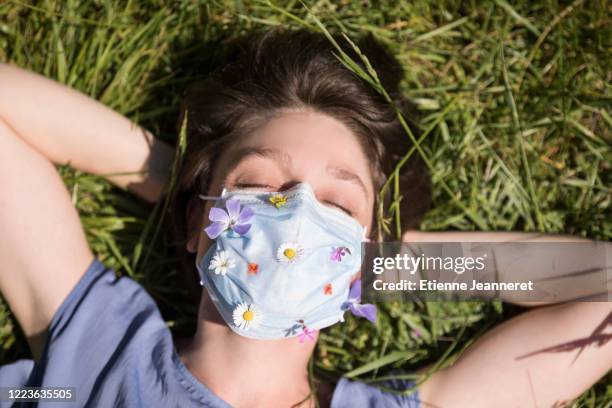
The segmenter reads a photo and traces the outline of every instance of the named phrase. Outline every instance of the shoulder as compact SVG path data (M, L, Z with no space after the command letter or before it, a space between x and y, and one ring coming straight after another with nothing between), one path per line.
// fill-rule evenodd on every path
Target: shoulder
M128 387L137 389L139 384L149 382L144 378L167 370L172 361L174 346L170 332L161 315L155 302L142 286L128 277L120 277L95 259L59 308L51 321L47 342L37 369L40 384L57 383L76 386L94 398L101 387L118 390Z
M0 367L0 386L40 386L73 387L75 391L75 406L205 406L229 408L205 386L197 382L180 361L171 334L154 301L141 285L128 277L120 277L97 260L92 263L57 311L52 320L47 341L40 361L36 364L30 360Z
M94 259L84 274L55 313L50 324L46 351L48 357L52 357L52 353L65 346L75 349L84 345L95 351L94 345L98 346L98 350L106 350L116 346L125 347L141 337L157 333L165 336L170 334L155 302L142 286L127 276L117 276L113 270L104 266L98 259Z
M146 328L156 330L166 327L155 302L142 286L127 276L117 276L113 270L104 266L98 259L94 259L84 274L57 310L52 319L49 328L48 347L53 348L65 335L102 338L108 338L133 334L136 329Z
M359 381L353 381L343 377L337 384L332 397L331 408L351 407L356 408L419 408L420 406L418 391L410 392L415 386L413 382L404 380L400 381L396 380L388 381L374 385L370 385Z

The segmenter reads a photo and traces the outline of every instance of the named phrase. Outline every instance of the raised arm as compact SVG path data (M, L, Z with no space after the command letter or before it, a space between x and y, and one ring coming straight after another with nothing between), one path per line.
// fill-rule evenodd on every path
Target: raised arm
M156 201L159 197L166 180L174 152L170 146L154 138L151 133L139 127L121 115L87 96L51 80L27 71L5 64L0 64L0 119L13 130L19 138L51 162L59 164L70 163L72 167L89 173L112 176L106 177L112 182L131 191L149 201Z
M532 309L499 325L482 336L462 354L453 365L435 373L420 387L420 395L423 407L468 407L472 408L498 406L509 407L566 407L612 368L612 342L608 341L610 337L609 330L612 320L612 305L608 301L608 292L604 286L599 288L603 295L599 302L570 302ZM407 242L589 242L585 239L569 236L514 232L429 232L409 231L402 238ZM553 270L525 271L510 271L533 277L544 274L552 278ZM537 306L547 302L514 302L526 306ZM579 282L572 280L571 284L581 286ZM433 366L428 366L421 371L426 372ZM513 301L510 297L503 301Z
M515 258L515 251L501 244L494 253L490 253L490 259L495 259L488 267L487 272L495 273L498 282L534 282L538 289L534 294L517 291L502 291L498 294L503 301L524 306L538 306L580 299L593 301L608 300L607 288L601 285L606 276L606 259L605 252L610 253L611 243L593 241L573 236L538 233L510 232L463 232L459 231L435 232L408 231L403 237L404 242L413 244L422 251L432 250L432 246L419 246L419 243L450 243L473 242L509 244L526 242L535 244L523 247L520 260ZM559 243L558 248L551 246L545 248L537 243ZM550 292L548 300L541 299L541 290ZM567 243L583 243L573 247L569 253Z
M403 236L403 241L408 242L497 242L501 243L504 242L583 242L588 240L583 238L567 235L548 234L535 232L516 232L494 231L476 231L472 232L454 231L428 232L412 230L406 232Z
M112 182L129 189L149 201L155 201L162 192L173 154L172 148L154 139L150 133L136 126L124 117L86 96L41 76L7 65L0 64L0 260L0 290L14 312L28 339L34 355L38 355L46 334L46 329L55 312L92 260L93 255L88 247L77 213L53 164L69 164L80 170L103 175L124 173L108 177Z

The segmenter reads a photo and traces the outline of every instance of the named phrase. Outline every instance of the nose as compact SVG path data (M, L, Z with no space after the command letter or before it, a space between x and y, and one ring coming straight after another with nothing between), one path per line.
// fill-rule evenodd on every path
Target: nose
M300 184L310 184L303 180L293 179L281 185L279 189L281 191L285 191L290 189Z

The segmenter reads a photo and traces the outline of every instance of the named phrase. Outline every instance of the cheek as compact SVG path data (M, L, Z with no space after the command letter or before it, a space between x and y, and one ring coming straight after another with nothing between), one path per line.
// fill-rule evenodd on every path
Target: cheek
M188 240L186 244L187 251L191 253L198 253L203 250L207 250L210 246L212 242L203 230L209 225L208 214L214 203L211 201L206 201L204 206L200 205L193 209L193 212L189 214L188 221L187 219L189 232L188 236Z
M359 222L367 228L367 232L366 237L370 237L376 221L376 215L375 206L372 199L366 206L366 210L364 215L360 217Z
M214 201L211 200L201 201L204 205L195 206L192 215L191 211L188 220L189 238L187 244L187 250L191 253L205 253L212 244L213 242L203 230L210 224L208 217L210 210L214 205ZM221 193L221 184L217 179L213 179L210 187L206 194L210 196L219 196Z
M197 244L197 254L200 255L206 254L205 253L214 242L214 241L210 239L204 230L210 223L208 219L208 214L211 208L214 204L214 202L210 201L206 203L200 219L199 224L200 226L196 232L195 230L195 237Z
M370 207L370 210L368 214L369 215L365 221L364 225L367 227L367 235L369 236L372 231L373 225L375 224L376 218L376 214L374 208Z

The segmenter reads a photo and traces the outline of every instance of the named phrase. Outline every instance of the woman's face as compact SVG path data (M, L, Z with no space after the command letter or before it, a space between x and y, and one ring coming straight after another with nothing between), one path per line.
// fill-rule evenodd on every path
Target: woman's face
M369 163L356 136L341 122L329 116L313 111L286 111L272 120L255 132L236 141L220 157L214 170L208 195L219 196L224 187L228 189L251 189L255 191L282 191L302 182L309 183L321 203L339 209L355 219L370 230L374 203L374 188ZM197 220L199 229L191 234L187 246L188 251L206 251L211 243L207 236L199 233L208 223L207 215L213 203L207 202L201 218Z

